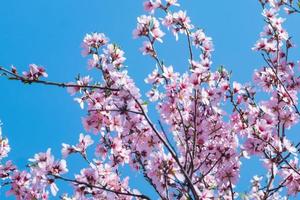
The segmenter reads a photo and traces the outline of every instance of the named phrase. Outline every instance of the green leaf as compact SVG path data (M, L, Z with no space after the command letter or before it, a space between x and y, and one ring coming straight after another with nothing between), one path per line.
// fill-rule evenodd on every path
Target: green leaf
M145 101L140 105L144 105L146 106L150 103L146 101Z
M120 45L116 44L118 43L113 43L113 46L115 50L117 49L121 49Z
M241 193L239 194L241 199L245 200L247 196L245 193Z
M219 74L220 73L223 72L224 68L224 66L222 64L218 69Z

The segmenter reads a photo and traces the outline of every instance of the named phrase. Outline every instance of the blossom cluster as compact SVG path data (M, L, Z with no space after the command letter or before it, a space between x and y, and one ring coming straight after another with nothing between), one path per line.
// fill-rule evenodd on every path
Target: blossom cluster
M133 37L143 39L142 54L151 57L157 66L144 81L151 87L146 99L155 104L159 118L155 124L148 114L148 105L124 66L125 61L124 52L118 45L113 43L102 33L91 33L84 36L81 54L88 57L88 69L100 71L102 80L95 80L89 76L78 77L75 81L67 84L42 81L38 78L47 76L44 69L35 65L30 65L30 71L19 76L14 68L6 73L13 79L66 87L69 92L88 114L81 120L86 131L93 134L80 134L78 143L74 145L63 143L61 151L63 159L55 160L49 148L45 153L39 153L29 160L28 171L20 171L9 161L2 165L2 159L7 157L10 148L7 140L0 135L0 178L4 185L9 185L8 194L14 195L19 199L48 199L50 194L55 195L59 193L57 181L71 182L73 193L60 195L62 199L151 199L136 189L130 189L130 179L122 175L122 167L128 166L144 178L160 199L201 199L205 200L216 199L269 199L282 200L291 195L297 195L300 191L300 169L298 161L299 144L291 140L290 131L299 121L298 99L297 95L300 88L300 79L298 75L297 62L289 59L289 51L295 46L284 26L285 19L281 17L282 9L288 14L300 12L292 0L258 0L263 9L262 15L266 24L253 49L262 55L263 66L253 73L253 83L244 84L232 81L232 74L222 66L213 71L212 55L214 50L212 38L206 35L203 29L195 27L186 11L180 10L178 0L146 0L143 6L148 14L137 17L137 26L133 31ZM179 34L186 38L188 53L186 61L188 67L185 73L176 72L177 66L162 61L156 48L157 41L161 43L169 31L179 40ZM237 189L244 159L259 158L266 174L253 174L250 190L242 195ZM65 177L68 171L66 158L74 154L79 155L87 165L71 178ZM265 98L259 98L259 93L263 93ZM160 11L162 17L156 17Z
M10 151L10 147L6 138L2 138L0 130L0 156L0 178L2 186L10 185L10 189L7 191L7 195L12 195L16 197L16 199L27 199L25 200L34 199L49 199L49 190L51 191L52 195L57 196L58 188L55 182L56 177L66 173L68 171L65 160L55 160L53 154L52 156L50 148L44 153L36 154L33 159L29 159L30 163L28 165L30 171L20 170L15 166L11 160L9 160L3 163L3 159L8 156L8 152Z
M37 80L41 77L48 77L48 74L46 73L44 68L40 66L37 66L36 64L33 64L29 65L30 69L27 73L27 71L23 72L23 76L25 79L32 80ZM13 70L14 72L14 69Z

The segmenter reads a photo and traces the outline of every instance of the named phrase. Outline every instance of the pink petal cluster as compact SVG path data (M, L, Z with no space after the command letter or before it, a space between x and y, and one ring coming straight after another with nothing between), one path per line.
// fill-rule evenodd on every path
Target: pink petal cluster
M48 77L48 74L46 73L44 68L40 66L38 66L35 64L31 64L29 65L30 69L28 72L23 72L23 75L25 79L32 80L37 80L41 77Z
M233 81L232 74L222 66L213 71L212 62L214 47L211 37L207 36L203 29L196 29L186 11L176 10L179 5L177 0L146 0L143 8L151 14L138 17L137 27L133 32L134 38L143 38L142 54L152 58L156 66L144 81L151 87L146 95L151 104L144 100L140 91L124 66L125 59L124 52L119 46L113 43L102 33L87 34L83 40L83 55L88 57L88 68L99 71L102 79L93 82L90 76L78 77L75 81L68 84L48 82L39 80L41 76L47 76L44 69L35 65L30 65L30 71L20 77L14 67L9 71L4 71L13 79L67 87L70 95L76 95L75 99L87 112L82 121L85 131L92 134L80 134L78 143L74 145L63 143L61 152L64 159L56 160L49 149L45 152L36 154L29 161L28 170L21 171L9 160L2 164L10 150L7 139L2 137L0 129L0 178L2 185L9 187L8 194L14 195L18 199L48 199L51 195L59 194L58 181L70 182L74 193L61 195L61 199L151 199L148 196L131 187L129 177L124 177L122 170L125 166L135 170L137 175L143 177L160 199L201 199L205 200L220 199L263 199L286 200L290 196L297 196L300 191L300 167L298 161L299 144L291 139L291 130L299 123L298 94L300 87L299 62L290 59L289 52L295 46L284 27L285 20L281 16L283 9L289 14L300 13L292 0L258 0L263 9L262 14L266 24L253 49L261 54L263 63L261 67L254 71L252 83L240 83ZM187 71L179 74L176 64L169 64L161 59L156 47L156 41L161 42L168 30L178 39L178 33L186 37L188 53L186 57ZM242 194L237 190L245 159L257 159L266 173L258 175L254 170L248 191ZM65 175L68 171L66 160L72 154L76 154L83 159L85 165L70 179ZM157 120L151 120L155 114L148 115L148 108L152 108L153 101L157 112ZM163 14L156 17L158 11Z

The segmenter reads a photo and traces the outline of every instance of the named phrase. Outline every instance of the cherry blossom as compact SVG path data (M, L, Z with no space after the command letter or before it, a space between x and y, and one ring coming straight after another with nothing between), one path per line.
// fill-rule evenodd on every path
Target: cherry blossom
M133 36L142 40L141 54L151 57L154 63L145 82L149 87L149 91L144 96L127 71L125 53L117 44L113 43L102 33L95 32L85 35L82 44L82 55L87 57L88 69L98 71L102 77L78 76L73 82L63 83L46 81L47 74L44 68L31 63L29 71L19 75L15 66L10 70L0 66L4 76L24 83L50 85L67 88L68 92L87 114L81 118L85 133L80 133L77 144L63 143L61 149L62 159L55 157L50 148L45 152L38 153L28 160L27 169L20 169L8 158L10 150L8 139L3 137L0 128L0 180L8 195L12 195L17 199L48 199L52 196L67 200L78 199L153 199L136 188L131 188L134 177L123 176L122 169L127 166L146 181L160 199L267 199L286 200L291 196L298 197L300 190L300 171L298 154L300 143L291 139L296 126L299 122L298 95L300 88L299 61L293 61L289 55L290 49L295 48L292 39L285 28L286 21L284 11L289 15L299 13L299 9L294 1L278 0L259 0L265 25L252 49L257 52L262 63L260 67L253 72L253 80L245 83L234 81L234 75L223 66L213 69L213 56L214 46L212 38L207 35L204 30L195 26L185 10L180 10L178 0L146 0L143 5L147 14L137 18L137 25L133 32ZM186 72L179 73L177 63L169 64L161 58L156 46L161 44L169 32L174 35L176 40L185 38L188 53L182 56L186 63ZM264 171L263 175L253 170L249 188L243 188L244 193L240 192L239 185L245 159L256 159ZM85 166L74 172L67 167L73 165L67 161L74 155L80 158ZM71 184L72 192L68 194L61 191L60 183ZM157 115L156 119L147 111L156 107Z

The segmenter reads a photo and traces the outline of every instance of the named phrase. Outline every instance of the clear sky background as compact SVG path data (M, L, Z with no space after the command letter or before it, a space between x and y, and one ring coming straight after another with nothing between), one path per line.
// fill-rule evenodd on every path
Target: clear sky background
M139 51L142 41L132 39L132 31L136 25L136 17L144 13L141 0L116 0L112 1L96 0L83 1L77 0L10 0L0 2L0 65L8 67L13 64L21 71L28 69L28 64L34 63L45 66L49 75L49 80L58 81L72 81L77 74L88 75L86 64L87 60L80 55L80 45L85 33L95 32L104 32L113 41L119 44L125 52L126 62L130 74L144 94L148 89L143 80L152 70L155 66L151 59L142 55ZM52 148L56 155L60 155L61 142L66 142L72 144L76 143L79 133L84 131L80 118L85 114L64 89L38 85L30 86L0 78L0 118L4 124L2 133L9 138L12 149L10 156L20 168L24 167L27 160L37 152L45 151L48 147ZM223 65L233 72L233 79L243 82L251 81L253 70L259 67L263 62L260 56L251 50L258 37L263 25L263 19L261 15L261 8L256 0L221 0L217 1L205 0L180 0L181 9L187 10L189 15L196 26L205 29L206 33L213 38L216 50L213 54L213 68ZM185 40L181 35L180 41L176 43L174 37L167 37L165 43L159 47L160 54L167 64L172 64L176 70L183 72L187 67L187 60L188 56ZM247 189L250 177L258 167L254 162L248 162L243 167L242 177L238 187ZM298 45L300 45L300 40L299 16L291 16L286 26ZM151 192L138 177L134 184L152 196ZM0 192L0 199L4 198L3 192ZM291 53L297 54L298 48ZM76 161L77 157L71 160Z

